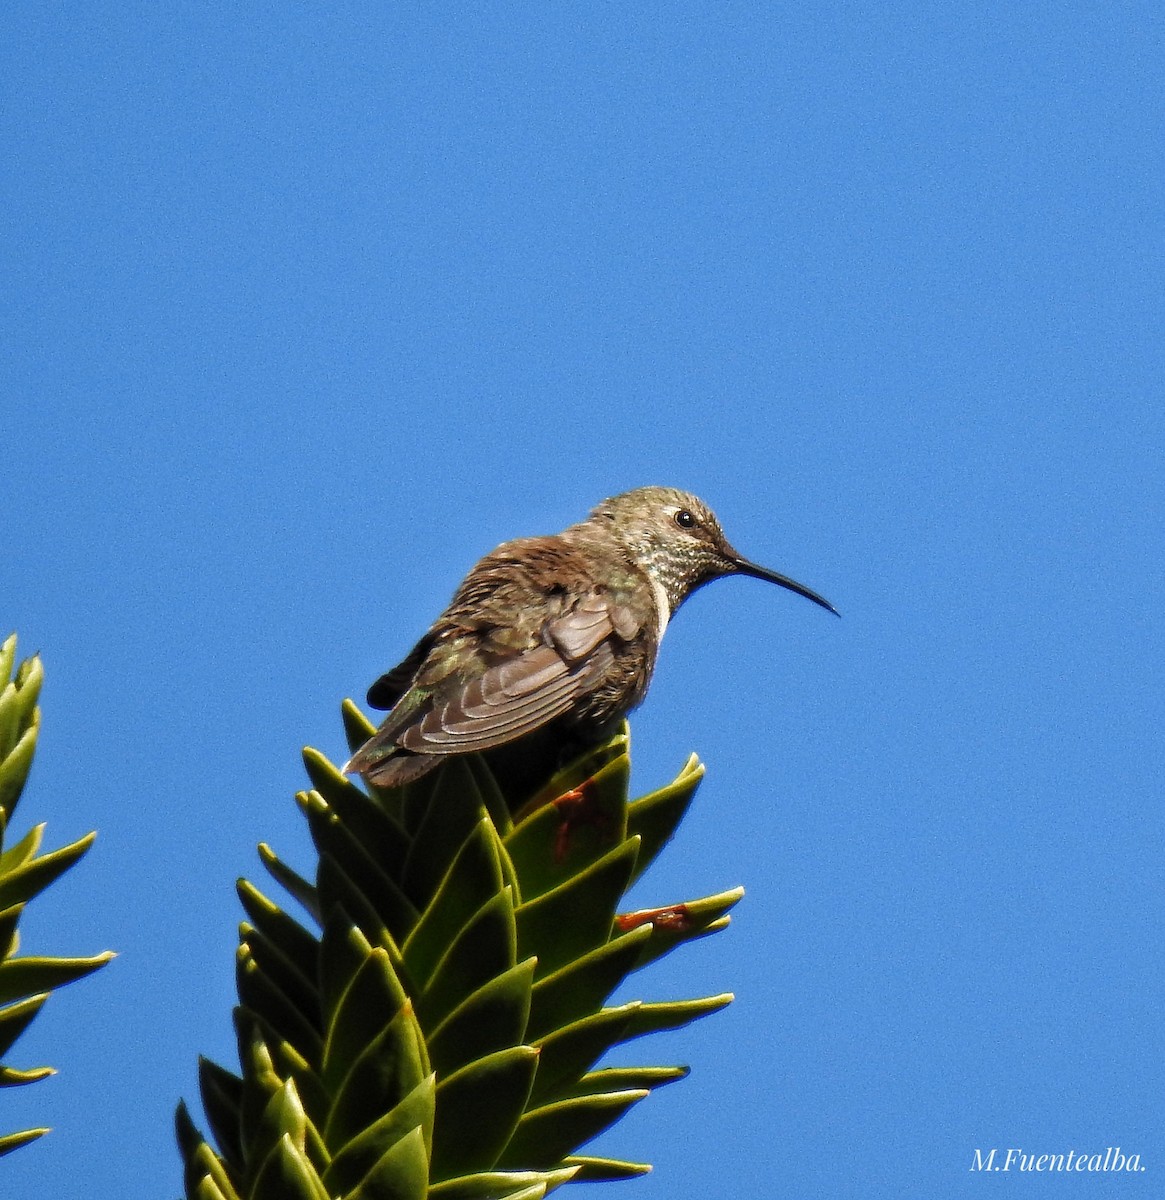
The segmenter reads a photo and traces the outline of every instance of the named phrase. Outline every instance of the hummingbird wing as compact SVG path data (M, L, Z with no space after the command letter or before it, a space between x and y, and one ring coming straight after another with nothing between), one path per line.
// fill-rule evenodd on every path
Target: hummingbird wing
M435 638L431 635L426 635L417 644L404 660L395 667L381 676L369 687L366 698L371 707L383 710L391 710L409 688L432 648Z
M543 627L543 644L493 664L478 677L448 692L443 686L435 690L432 704L417 721L415 711L405 714L399 725L390 716L379 733L406 750L425 755L445 755L490 749L516 739L569 712L580 696L584 695L614 662L611 637L625 638L637 631L638 623L606 594L590 593L566 613L546 621Z

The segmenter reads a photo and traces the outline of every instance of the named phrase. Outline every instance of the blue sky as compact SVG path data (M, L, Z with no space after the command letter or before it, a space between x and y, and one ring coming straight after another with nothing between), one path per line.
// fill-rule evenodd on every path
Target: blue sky
M178 1097L194 1098L197 1053L230 1061L237 875L259 879L258 840L307 868L310 847L293 804L303 743L342 755L337 706L403 655L478 556L506 537L559 530L609 493L652 482L703 495L741 551L824 592L844 620L752 580L725 581L695 596L669 629L653 690L633 722L635 785L648 791L697 750L710 769L689 821L635 896L648 905L746 886L730 931L662 963L641 981L647 999L736 991L728 1011L635 1049L641 1061L691 1063L692 1078L651 1098L597 1145L657 1165L652 1177L603 1190L631 1198L1061 1196L1062 1177L972 1174L974 1148L1140 1153L1143 1175L1072 1177L1080 1196L1159 1196L1164 1169L1162 978L1162 783L1165 118L1162 15L1139 4L307 5L16 4L0 20L3 164L3 625L46 662L42 746L16 825L47 819L51 846L100 830L90 858L28 913L27 950L121 955L100 975L58 995L19 1046L18 1064L54 1063L56 1079L0 1095L0 1129L50 1123L54 1134L0 1163L5 1195L176 1195L181 1180L169 1122Z

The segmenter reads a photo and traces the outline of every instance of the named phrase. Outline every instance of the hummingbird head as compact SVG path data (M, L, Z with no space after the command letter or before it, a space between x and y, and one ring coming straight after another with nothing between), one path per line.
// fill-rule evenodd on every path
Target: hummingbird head
M817 593L787 577L757 565L741 556L726 538L713 511L698 497L674 488L645 487L608 498L593 510L588 520L601 526L606 525L634 562L664 590L672 613L698 586L725 575L747 575L775 583L805 597L836 614L832 605Z

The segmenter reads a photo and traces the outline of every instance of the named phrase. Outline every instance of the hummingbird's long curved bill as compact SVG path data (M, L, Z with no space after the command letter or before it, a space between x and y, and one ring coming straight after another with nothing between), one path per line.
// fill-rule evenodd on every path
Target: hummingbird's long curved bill
M833 605L820 595L807 587L784 575L770 570L743 558L738 557L733 560L735 569L739 573L776 584L800 595L840 617L840 614Z

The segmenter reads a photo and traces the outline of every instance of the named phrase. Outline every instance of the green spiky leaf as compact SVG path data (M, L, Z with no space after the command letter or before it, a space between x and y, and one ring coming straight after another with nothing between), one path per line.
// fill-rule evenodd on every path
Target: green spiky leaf
M496 976L468 996L443 1020L432 1029L428 1040L430 1056L434 1066L442 1075L449 1074L473 1061L509 1046L521 1044L529 1022L533 978L538 960L531 958Z
M331 1200L316 1171L304 1151L297 1146L290 1134L283 1134L264 1159L249 1191L249 1200Z
M427 1027L435 1026L451 1012L464 997L517 964L517 939L516 920L511 888L504 887L484 905L466 925L434 968L427 984L422 989L418 1010Z
M631 803L628 810L627 823L628 834L640 834L642 846L633 882L647 869L674 834L679 823L687 811L705 774L705 768L694 753L688 759L677 778L670 784Z
M97 833L90 833L76 842L39 857L33 857L0 873L0 910L14 905L27 903L62 875L86 853L95 839Z
M522 1118L500 1161L503 1166L519 1165L548 1166L562 1162L572 1149L589 1141L622 1116L631 1107L650 1094L645 1090L630 1090L567 1099L529 1111Z
M0 964L0 1004L54 989L85 977L111 961L115 956L111 951L89 958L75 958L71 959L40 957L10 958Z
M292 962L305 969L313 965L318 947L317 939L302 925L291 917L244 878L237 882L237 893L246 913L257 929Z
M50 993L43 992L0 1009L0 1060L4 1056L42 1008Z
M642 926L600 945L540 979L531 990L530 1037L539 1038L554 1030L568 1025L598 1010L614 990L639 963L652 934L651 926Z
M526 1194L543 1195L569 1181L577 1175L578 1167L569 1167L546 1171L492 1171L467 1174L432 1184L429 1194L430 1200L498 1200L499 1196L506 1200Z
M646 1033L680 1026L727 1003L728 995L690 1001L637 1001L606 1007L612 993L659 955L725 927L740 890L668 907L621 912L627 889L671 836L703 773L694 756L673 783L635 802L630 797L626 730L537 785L516 758L453 757L403 789L360 788L314 749L303 753L313 790L297 795L320 857L313 883L261 846L264 865L313 919L319 933L297 922L245 880L238 889L249 919L241 928L238 1024L241 1072L204 1064L200 1072L208 1118L222 1154L180 1120L187 1197L252 1197L281 1187L292 1197L325 1193L348 1200L537 1200L569 1179L626 1180L647 1171L647 1164L578 1153L579 1147L655 1089L684 1077L686 1067L602 1067L601 1060L613 1047ZM343 711L349 745L361 745L372 728L348 702ZM511 798L496 781L522 778Z
M435 1075L431 1074L383 1114L345 1141L334 1157L324 1177L325 1184L334 1192L345 1193L370 1177L375 1178L374 1171L379 1168L382 1173L384 1157L399 1141L414 1131L420 1131L427 1176L435 1117L436 1098Z
M405 1090L411 1090L427 1072L418 1044L423 1036L417 1031L411 1003L384 949L376 948L369 951L368 957L351 979L333 1012L329 1014L327 1035L323 1056L323 1080L330 1090L337 1089L370 1045L392 1029L391 1051L399 1063Z
M484 816L461 845L423 914L416 923L402 947L402 956L409 971L416 978L428 977L473 916L502 890L506 882L502 867L500 842L489 818Z
M416 1128L393 1144L381 1157L368 1173L346 1196L346 1200L424 1200L427 1193L428 1175L427 1149L422 1129Z
M522 1117L538 1065L539 1051L529 1046L514 1046L479 1059L448 1077L437 1088L438 1122L433 1148L432 1177L437 1180L493 1167L509 1143Z
M37 1128L0 1136L0 1157L7 1154L38 1139L49 1132L49 1128Z
M567 1164L577 1166L578 1171L574 1178L577 1182L607 1182L635 1178L651 1172L651 1164L630 1162L621 1160L591 1156L569 1155L562 1160Z
M524 954L538 953L540 976L544 976L605 943L609 937L618 901L628 887L639 850L639 837L631 837L566 881L535 899L521 905L516 914L519 943Z

